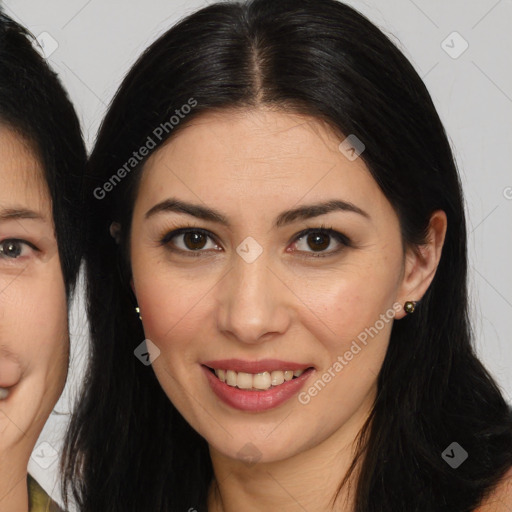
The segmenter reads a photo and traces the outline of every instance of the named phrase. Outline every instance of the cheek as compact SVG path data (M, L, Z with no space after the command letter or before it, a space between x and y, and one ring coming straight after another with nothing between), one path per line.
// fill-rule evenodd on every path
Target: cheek
M18 446L29 454L41 430L63 389L66 377L69 349L66 296L59 262L57 258L34 271L21 273L0 296L0 307L2 314L0 321L0 348L15 356L20 370L20 377L14 386L12 395L7 403L1 404L6 413L19 428L5 430L5 437L1 440L4 446ZM19 439L20 427L25 433L22 443ZM0 275L0 281L4 279L5 275Z
M302 321L315 336L333 349L339 349L378 322L382 315L386 315L385 326L394 315L393 305L395 301L399 281L400 269L398 265L381 265L375 263L368 266L356 265L320 275L305 281L300 285L295 284L295 290L302 303L301 312ZM379 321L378 326L384 335L389 334Z
M205 283L198 280L191 283L182 278L154 273L143 273L137 274L134 267L134 280L137 292L137 301L141 311L145 335L163 350L164 341L175 345L194 335L204 321L205 316L213 313L209 310L205 311L212 297L208 297L208 288Z
M318 339L330 340L335 347L342 341L357 336L362 330L373 325L381 315L392 309L397 290L400 268L398 264L392 265L384 258L381 262L371 261L341 266L337 268L317 270L308 269L301 271L280 271L280 277L285 285L282 291L282 303L294 311L301 321ZM202 328L213 327L218 304L217 295L220 286L227 286L229 277L222 283L222 272L204 272L201 277L189 275L181 269L174 271L163 263L148 265L134 257L132 269L138 304L141 309L145 334L157 344L168 337L177 344L182 336L189 337ZM278 290L276 296L279 302Z
M395 293L395 281L386 274L367 270L361 273L355 272L335 280L326 280L321 288L319 280L314 287L310 286L300 322L318 342L316 351L319 355L320 366L315 376L299 396L299 402L306 407L305 411L314 415L318 435L328 434L334 426L347 422L352 415L357 416L360 407L369 406L376 388L376 380L382 366L387 350L395 312L393 308Z
M44 375L44 379L54 382L60 382L67 369L68 339L67 306L64 285L58 257L51 262L46 263L44 267L32 272L21 273L0 296L0 306L2 313L0 320L0 344L16 355L25 367L27 374Z

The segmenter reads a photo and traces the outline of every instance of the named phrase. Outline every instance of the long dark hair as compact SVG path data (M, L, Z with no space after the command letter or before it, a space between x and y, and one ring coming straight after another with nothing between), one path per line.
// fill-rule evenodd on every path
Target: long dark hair
M86 160L86 152L77 115L58 77L34 47L36 39L26 29L0 11L0 123L15 131L27 141L41 163L52 203L52 211L60 259L67 296L73 291L82 256L84 236L83 209L83 189L82 184Z
M355 134L367 146L361 157L399 216L404 244L424 243L430 215L438 208L447 212L448 230L437 274L415 313L394 324L387 354L378 378L378 395L370 416L359 437L359 459L363 464L357 487L356 512L464 512L472 510L512 464L512 416L493 379L478 360L472 347L467 302L466 226L460 182L447 137L425 85L405 57L378 28L353 9L334 0L255 0L244 3L217 3L194 13L167 32L145 51L123 81L104 120L90 161L88 174L89 228L86 254L92 351L84 388L67 437L64 491L70 490L82 511L161 511L204 510L212 469L206 442L188 426L161 389L151 367L144 367L132 354L144 337L128 284L130 276L128 244L133 206L145 158L135 165L132 156L151 139L157 148L192 119L206 111L267 105L324 119L341 134ZM467 460L455 470L443 460L442 452L455 440L470 454ZM196 102L184 120L174 126L168 121L177 109ZM118 245L108 232L111 221L121 223Z

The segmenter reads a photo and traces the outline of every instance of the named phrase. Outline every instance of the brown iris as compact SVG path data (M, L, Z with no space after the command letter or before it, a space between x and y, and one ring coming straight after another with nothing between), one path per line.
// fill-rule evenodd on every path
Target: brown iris
M330 240L330 236L326 234L318 233L314 233L307 235L307 242L311 249L316 251L320 251L325 250L329 246Z
M189 232L184 234L183 239L185 244L188 249L193 250L198 250L203 248L206 244L207 238L204 234L197 232Z

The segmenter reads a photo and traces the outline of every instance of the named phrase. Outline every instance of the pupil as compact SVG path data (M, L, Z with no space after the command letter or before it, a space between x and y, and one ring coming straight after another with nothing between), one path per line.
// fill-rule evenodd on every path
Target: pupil
M18 244L14 242L6 242L1 245L0 246L0 252L4 254L9 257L16 258L21 254L21 249L20 244Z
M326 249L329 245L329 235L318 233L308 235L307 241L311 249L319 251Z
M195 250L203 248L205 244L205 238L203 234L196 232L190 232L185 234L184 238L185 244L189 249Z

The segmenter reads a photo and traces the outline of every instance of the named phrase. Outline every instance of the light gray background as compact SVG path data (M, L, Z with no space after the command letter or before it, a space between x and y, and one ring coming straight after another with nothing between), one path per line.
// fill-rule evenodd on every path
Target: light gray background
M478 353L501 385L508 399L512 402L512 344L510 339L512 328L512 171L512 74L509 53L512 46L512 0L450 0L369 0L365 1L347 1L364 13L393 39L410 59L426 83L452 142L465 189L469 226L470 283L475 336ZM25 25L37 36L45 32L44 46L50 51L53 39L58 46L47 59L60 76L77 108L89 149L92 144L103 114L122 78L143 49L177 20L210 2L174 0L129 1L109 0L4 0L3 5L7 13ZM72 327L72 374L65 392L41 436L39 443L47 442L58 451L76 389L82 374L87 338L83 307L79 297L73 308ZM49 492L58 497L56 461L45 470L38 464L37 447L28 469ZM470 46L457 58L452 58L465 47L464 39ZM452 35L455 30L463 37Z

